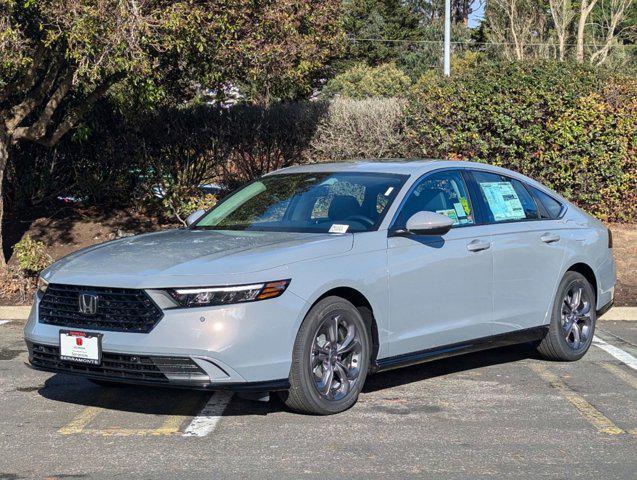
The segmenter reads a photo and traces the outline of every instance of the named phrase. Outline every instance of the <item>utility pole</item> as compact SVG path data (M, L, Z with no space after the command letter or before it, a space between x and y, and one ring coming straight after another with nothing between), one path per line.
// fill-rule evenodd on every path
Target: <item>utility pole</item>
M450 66L451 44L451 0L445 0L445 6L444 29L444 76L450 76Z

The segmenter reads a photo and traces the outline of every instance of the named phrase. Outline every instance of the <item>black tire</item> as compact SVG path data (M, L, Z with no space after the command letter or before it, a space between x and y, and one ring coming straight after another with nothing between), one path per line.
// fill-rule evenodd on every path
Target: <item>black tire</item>
M596 321L595 293L592 286L584 276L576 272L570 271L565 274L558 287L552 311L551 319L548 333L538 346L537 350L543 358L550 360L565 361L576 361L583 357L590 347L594 333ZM574 323L578 324L569 330L574 318L580 318L574 311L568 298L573 289L581 289L581 299L579 311L587 311L586 315ZM578 333L579 345L575 340L575 329Z
M351 407L357 400L369 370L371 350L370 329L355 306L341 297L331 296L321 300L309 311L300 328L295 341L290 376L290 390L278 393L286 406L295 412L319 415L327 415L341 412ZM350 341L350 345L356 341L356 352L347 357L336 357L334 353L327 355L327 360L318 361L313 369L312 360L316 357L324 358L323 350L317 350L318 341L324 328L336 318L336 332L342 343L335 342L336 347L346 344L344 337L348 335L352 326L356 329L358 337ZM323 395L319 390L318 381L323 379L317 373L326 372L325 365L334 372L326 384L328 393ZM346 372L342 367L345 362L349 368L346 373L357 372L355 379L341 382L338 376ZM331 385L340 386L343 391L346 382L347 393L341 392L343 398L338 398L339 391L332 395ZM331 342L322 344L321 349L330 350Z

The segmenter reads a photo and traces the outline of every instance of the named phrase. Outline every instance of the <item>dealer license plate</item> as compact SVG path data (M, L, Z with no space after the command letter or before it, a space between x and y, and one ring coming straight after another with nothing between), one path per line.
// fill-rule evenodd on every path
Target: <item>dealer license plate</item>
M102 338L102 334L78 331L60 330L60 360L93 365L99 365L101 362L102 346L101 348Z

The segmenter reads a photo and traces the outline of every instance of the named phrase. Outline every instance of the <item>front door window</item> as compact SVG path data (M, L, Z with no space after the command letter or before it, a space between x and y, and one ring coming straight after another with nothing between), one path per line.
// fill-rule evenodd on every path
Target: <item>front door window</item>
M419 211L428 211L438 213L451 218L454 226L474 224L475 218L466 186L460 171L453 170L440 172L429 175L423 179L409 195L396 221L396 228L404 228L409 218Z

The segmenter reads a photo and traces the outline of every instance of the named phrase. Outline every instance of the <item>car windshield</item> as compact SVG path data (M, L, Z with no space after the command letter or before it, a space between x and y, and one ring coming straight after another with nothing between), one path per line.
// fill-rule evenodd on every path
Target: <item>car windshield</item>
M280 174L264 177L242 188L225 199L192 226L196 229L276 231L331 233L362 232L377 229L391 203L406 180L407 176L394 174L341 172L335 173L308 173Z

